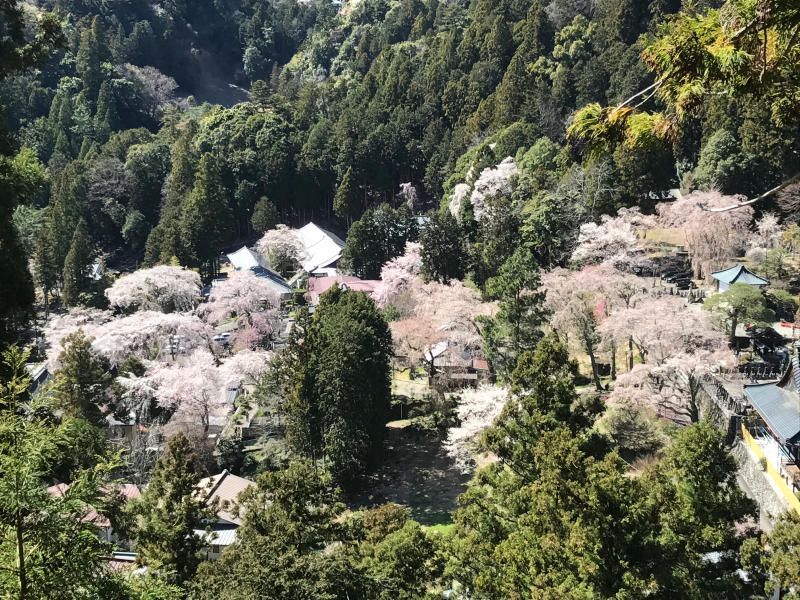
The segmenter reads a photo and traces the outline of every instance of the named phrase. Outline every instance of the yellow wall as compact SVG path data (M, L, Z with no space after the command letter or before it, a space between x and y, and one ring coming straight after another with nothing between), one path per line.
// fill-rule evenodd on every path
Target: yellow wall
M768 474L775 483L790 506L800 514L800 502L787 485L780 474L769 460L767 460L761 448L743 424L741 430L743 438L751 450L752 450L759 460L763 459L766 463L766 470Z

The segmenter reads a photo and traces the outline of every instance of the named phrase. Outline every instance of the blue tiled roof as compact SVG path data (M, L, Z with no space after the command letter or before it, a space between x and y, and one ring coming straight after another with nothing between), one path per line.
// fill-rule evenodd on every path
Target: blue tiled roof
M737 265L720 271L712 272L712 277L724 283L732 284L735 283L746 283L752 285L768 285L769 281L758 276L742 265Z
M744 386L744 392L751 404L782 443L792 442L797 443L800 439L800 394L798 394L798 380L800 380L800 364L796 353L792 358L789 368L778 383L757 384Z

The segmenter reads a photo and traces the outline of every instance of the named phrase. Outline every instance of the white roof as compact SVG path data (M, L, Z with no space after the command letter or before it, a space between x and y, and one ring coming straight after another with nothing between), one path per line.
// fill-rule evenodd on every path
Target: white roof
M233 267L237 270L246 270L258 267L268 268L268 262L258 253L245 246L233 253L228 254L227 256Z
M345 244L338 236L319 227L312 222L310 222L295 232L304 247L305 255L302 266L305 271L310 273L321 267L328 267L340 258Z
M443 341L437 343L425 350L424 355L426 360L430 361L442 355L447 349L449 345L447 341Z
M195 529L194 532L196 536L206 540L208 544L225 547L232 545L235 541L237 536L237 527L228 527L224 528L218 527L212 527L211 531L207 531L204 529Z

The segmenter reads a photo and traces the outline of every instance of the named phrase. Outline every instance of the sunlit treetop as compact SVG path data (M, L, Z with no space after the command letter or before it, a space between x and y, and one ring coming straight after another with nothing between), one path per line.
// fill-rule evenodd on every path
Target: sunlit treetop
M662 25L657 36L643 51L642 58L657 79L653 84L614 107L603 107L595 102L579 110L568 133L571 138L584 140L588 157L595 157L620 144L630 147L643 147L675 140L685 118L698 112L707 96L724 94L736 96L752 95L769 104L773 120L780 125L797 119L800 114L800 4L795 0L729 0L718 10L695 11L688 7ZM655 95L666 105L663 112L650 113L638 110Z

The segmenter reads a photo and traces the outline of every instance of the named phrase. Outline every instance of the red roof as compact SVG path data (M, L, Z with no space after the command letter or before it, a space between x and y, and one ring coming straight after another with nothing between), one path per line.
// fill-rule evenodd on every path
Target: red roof
M336 284L351 290L360 291L371 294L380 281L376 280L363 280L355 276L348 276L339 275L335 276L315 277L308 277L307 288L307 298L312 305L316 305L319 301L319 296Z
M489 366L488 361L485 359L477 358L473 358L472 365L474 369L478 370L489 371Z

